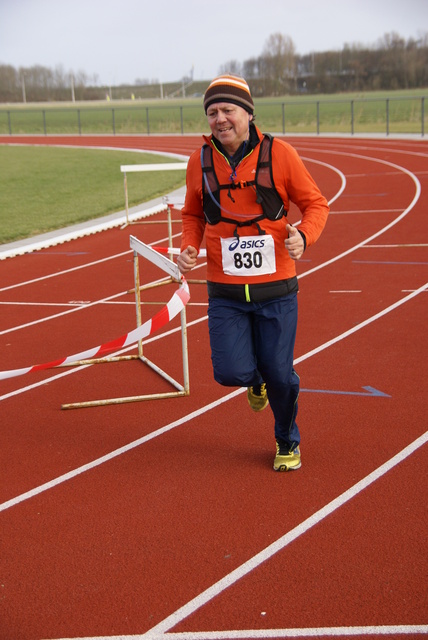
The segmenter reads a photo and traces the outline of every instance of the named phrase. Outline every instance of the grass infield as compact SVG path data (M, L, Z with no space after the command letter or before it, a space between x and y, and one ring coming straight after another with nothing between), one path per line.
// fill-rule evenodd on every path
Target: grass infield
M0 244L11 242L93 219L125 209L124 182L120 166L126 164L144 164L172 162L177 160L158 155L106 150L0 145ZM185 183L185 171L131 173L127 174L129 207L133 206L167 194Z

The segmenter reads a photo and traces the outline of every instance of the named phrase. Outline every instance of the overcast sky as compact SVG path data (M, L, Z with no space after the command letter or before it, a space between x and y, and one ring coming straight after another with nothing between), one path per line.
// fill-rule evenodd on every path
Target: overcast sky
M260 55L269 36L277 32L291 37L298 55L316 51L339 50L346 44L374 45L386 33L395 32L407 40L428 32L428 0L126 0L0 0L0 64L10 64L16 68L40 65L51 68L61 65L65 71L83 71L91 78L96 75L99 84L112 85L134 82L137 78L163 82L176 81L193 72L194 79L209 80L219 73L219 68L232 60L241 62Z

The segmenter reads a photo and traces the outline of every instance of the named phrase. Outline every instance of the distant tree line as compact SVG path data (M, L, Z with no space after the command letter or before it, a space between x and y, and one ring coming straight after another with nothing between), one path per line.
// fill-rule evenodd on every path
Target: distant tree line
M75 94L85 95L84 99L91 99L91 87L97 84L97 76L90 77L83 71L76 72L66 72L61 65L53 69L38 65L17 69L10 65L0 65L0 102L28 102L72 100L83 99ZM97 91L93 92L93 99L96 99Z
M306 55L297 55L291 37L277 33L269 37L260 56L247 60L242 64L232 61L222 67L221 72L231 72L244 76L257 96L279 96L288 94L305 93L309 94L365 91L428 88L428 31L418 39L410 39L406 41L396 33L385 34L375 46L368 48L359 44L346 45L339 51L314 52Z
M265 97L291 95L301 93L311 94L383 90L416 89L428 88L428 31L416 39L405 40L396 33L385 34L375 45L369 47L358 44L346 45L341 50L317 52L305 55L296 54L294 43L289 36L277 32L268 38L260 55L242 62L232 60L220 67L219 73L233 73L245 76L255 97ZM99 86L97 76L89 76L84 72L66 72L61 65L53 69L37 65L26 68L0 64L0 103L93 100L112 99L112 88ZM199 85L203 92L208 84L185 77L170 85L170 90L165 90L153 81L149 84L140 80L133 85L114 87L114 98L131 97L144 98L180 95L180 86Z

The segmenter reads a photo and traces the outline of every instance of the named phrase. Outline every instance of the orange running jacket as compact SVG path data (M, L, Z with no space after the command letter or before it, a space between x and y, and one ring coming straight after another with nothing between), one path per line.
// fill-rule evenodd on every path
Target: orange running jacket
M182 210L182 228L181 251L191 245L199 251L204 235L207 253L207 277L208 281L232 284L253 284L293 278L296 274L295 262L290 258L284 244L287 235L286 226L288 221L285 216L278 221L270 221L266 218L258 223L262 229L273 237L275 250L276 270L273 274L245 276L226 275L223 270L222 259L221 238L232 238L235 225L221 221L215 225L208 224L203 213L202 171L200 150L193 153L189 159L186 177L186 193L184 206ZM284 203L285 211L289 211L290 201L296 204L303 216L298 228L305 234L307 248L315 243L319 237L326 223L329 210L328 204L294 148L286 142L274 138L272 148L272 167L275 186ZM254 189L250 187L232 190L233 201L229 196L227 190L221 190L220 201L223 216L235 218L241 221L243 213L254 217L262 213L261 205L257 204ZM236 170L235 182L254 180L260 144L240 162ZM213 165L220 185L230 183L231 168L226 159L211 142L211 137L203 136L205 142L213 147ZM239 237L258 236L258 231L256 225L238 228ZM263 134L256 128L260 140Z

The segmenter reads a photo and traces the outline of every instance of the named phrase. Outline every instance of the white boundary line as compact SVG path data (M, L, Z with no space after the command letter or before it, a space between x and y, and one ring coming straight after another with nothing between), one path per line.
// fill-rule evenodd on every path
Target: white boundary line
M345 189L347 184L346 177L341 170L336 167L335 166L325 162L311 158L306 157L301 155L301 159L306 161L315 163L328 168L333 172L338 174L341 180L341 187L336 193L328 202L329 205L333 204L337 199L341 196Z
M83 370L91 366L95 366L92 364L87 364L83 365L77 365L71 369L67 369L61 373L53 375L37 382L20 388L0 396L0 401L5 400L50 383ZM180 326L150 337L143 341L143 345L146 345L181 331L181 327ZM135 345L131 345L112 353L111 356L116 356L121 355L135 349ZM209 317L205 315L193 321L187 323L187 327L190 327L206 320Z
M428 626L406 625L399 626L319 628L251 631L213 632L189 634L163 634L249 572L250 572L333 512L385 474L428 441L428 430L397 455L301 523L281 538L193 599L143 635L121 636L111 636L110 639L141 638L149 640L160 638L185 638L189 640L231 638L297 637L327 635L355 635L405 633L427 633ZM188 421L242 393L245 389L238 389L230 394L136 441L54 480L0 505L0 511L4 510L114 458L147 441ZM407 297L346 332L298 358L295 362L300 362L325 349L381 317L425 290L428 285L425 285ZM408 213L420 195L420 183L412 173L402 167L398 167L412 178L416 185L416 194L411 204L395 221L363 242L333 259L303 274L307 275L337 260L370 241L394 225ZM369 158L371 160L397 167L386 161ZM346 183L342 183L341 193Z
M0 292L16 289L21 287L57 277L77 271L119 258L132 253L130 249L126 250L126 251L80 265L56 272L54 272L28 280L20 282L0 288Z
M192 420L243 393L246 388L239 388L217 400L169 424L126 445L71 471L5 502L0 505L0 512L27 500L94 468L119 456L179 426ZM295 365L319 353L363 328L407 302L428 288L428 283L422 287L356 326L294 360Z
M121 226L127 222L126 215L112 220L103 222L68 232L61 235L54 235L48 239L45 239L2 251L0 251L0 260L15 257L68 242L72 240ZM132 222L152 215L167 210L167 204L161 204L147 209L143 209L129 215L128 220Z
M285 629L247 630L237 631L189 633L170 633L160 636L163 640L220 640L278 638L313 637L330 636L338 636L345 637L354 636L403 634L428 633L428 625L399 625L383 626L336 627L304 628Z
M344 155L347 157L356 157L360 159L365 159L382 164L386 164L400 170L411 178L415 185L416 191L412 200L405 210L391 222L374 234L349 249L329 260L299 275L299 279L317 271L324 267L337 261L358 249L363 247L368 243L380 236L401 221L412 209L420 197L421 193L421 185L419 180L412 172L405 168L385 160L375 158L371 158L352 153L336 152L340 155Z
M210 632L186 632L161 634L148 636L147 634L133 635L108 636L108 640L245 640L275 638L294 638L317 637L351 637L373 635L385 636L390 635L428 634L428 625L390 625L368 626L340 627L302 628L278 629L246 630L237 630ZM106 640L107 636L96 636L98 637L72 638L63 638L59 640Z
M344 252L325 262L299 275L300 279L329 265L364 246L375 238L381 235L396 224L409 213L419 198L421 193L421 186L419 181L414 174L404 168L386 161L381 160L355 154L349 154L361 158L387 164L396 167L411 177L416 187L416 192L413 199L406 209L394 220L373 235L360 242ZM129 252L124 252L120 254L102 259L64 271L55 273L16 285L11 285L0 289L0 292L15 288L24 284L30 284L34 282L63 274L74 270L78 270L116 258L125 255ZM340 176L341 180L341 187L335 195L329 202L330 205L342 194L346 186L346 179L343 173L332 165L321 161L313 160L313 162L329 168ZM43 321L71 313L79 310L99 303L99 301L87 305L83 305L70 310L61 312L42 320ZM31 324L36 324L41 321L37 320L29 324L6 330L0 333L2 335ZM341 152L337 152L341 155L348 155ZM150 244L160 244L158 242ZM175 237L180 234L175 234ZM104 299L109 301L109 298Z
M156 633L164 633L180 622L238 580L258 566L322 520L359 493L428 441L428 430L423 435L383 465L360 481L331 502L301 523L274 543L229 574L172 614L150 630L142 637L152 640L156 639ZM409 300L428 288L428 282L416 292L399 301L371 318L297 359L295 363L305 360L361 329Z
M183 640L203 640L207 639L218 640L232 638L302 637L328 635L383 635L397 633L428 633L428 625L361 627L345 627L273 630L194 633L190 632L169 635L168 631L213 599L229 587L258 567L352 499L428 442L428 430L426 432L392 458L327 504L290 531L194 598L147 632L140 635L109 636L81 638L80 640L100 640L109 638L109 640L165 640L179 638Z
M428 430L426 432L388 461L309 517L293 529L236 569L230 573L158 624L141 637L150 640L154 640L160 637L159 634L163 634L246 575L255 569L309 530L372 484L421 447L428 442Z
M127 295L128 291L124 291L107 297L90 302L84 302L66 310L20 325L0 331L0 336L35 325L41 324L47 321L98 305L108 302L120 297ZM132 253L132 249L127 251L104 258L59 272L54 273L17 284L4 287L0 292L41 281L82 269L100 264L104 262L118 258ZM67 304L61 303L51 303L51 306L67 306ZM0 303L5 305L10 304L17 304L5 301ZM24 302L23 304L28 304Z
M20 282L0 288L0 292L7 291L38 282L77 271L94 266L119 258L120 258L132 253L132 249L128 249L120 253L111 255L97 260L73 267L57 272L53 272L49 274L28 280ZM168 237L164 237L158 241L150 243L151 246L159 243L157 242L164 242L168 240ZM171 236L174 238L178 237L182 234L178 233Z
M72 478L136 447L153 438L182 424L184 418L170 424L142 438L96 460L25 493L0 505L0 512L23 501ZM366 326L427 289L426 284L394 304L345 332L296 359L293 364L297 364L322 351ZM421 188L418 179L410 172L403 167L404 172L408 174L416 184L416 193L411 203L397 219L369 238L343 253L311 270L305 272L299 277L303 277L326 266L350 253L379 235L402 219L409 212L420 195ZM189 420L242 393L245 389L238 389L219 400L187 416L184 420ZM5 399L15 394L11 393L0 398ZM64 313L69 313L77 309L73 309ZM373 159L378 163L384 161ZM342 192L344 184L342 180ZM387 165L391 163L385 161Z
M88 364L75 367L62 373L56 374L32 384L30 384L0 396L0 401L16 396L39 387L43 386L68 375L72 375L92 365ZM143 341L144 345L171 335L181 330L180 327L178 327L153 336ZM134 349L136 345L131 345L111 354L114 356L123 354ZM206 315L193 321L187 323L188 327L192 326L208 319ZM108 302L104 300L99 300L98 304L107 304ZM194 268L196 269L200 268L201 264ZM206 306L206 303L201 303L205 306Z
M34 242L23 240L4 245L4 249L0 251L0 260L27 254L36 251L58 245L76 239L120 226L129 221L133 222L160 212L167 210L167 203L151 204L146 202L141 204L138 209L127 215L121 212L119 217L115 213L102 217L99 222L77 224L72 226L69 231L61 233L49 232ZM158 152L151 150L96 146L79 146L63 144L29 144L25 146L67 148L74 149L78 148L82 149L123 151L140 154L148 154L180 159L185 169L188 162L188 156L169 152ZM174 193L178 192L182 188L178 188ZM14 146L13 142L7 144ZM142 165L129 165L133 167Z
M412 292L404 298L399 300L381 311L336 337L317 347L303 355L295 359L293 363L296 365L303 361L324 350L367 326L373 322L379 319L408 301L412 298L428 290L428 283L426 283L418 289Z
M0 505L0 512L4 511L48 490L76 477L136 448L141 445L175 428L192 420L224 403L243 392L243 389L238 389L222 398L200 408L183 417L148 434L95 460L73 470L1 504Z
M32 326L41 324L45 322L77 312L101 304L108 302L127 295L128 291L123 291L107 297L90 302L81 304L77 306L74 306L42 318L38 319L0 331L0 336ZM59 304L55 306L65 306L60 304Z

